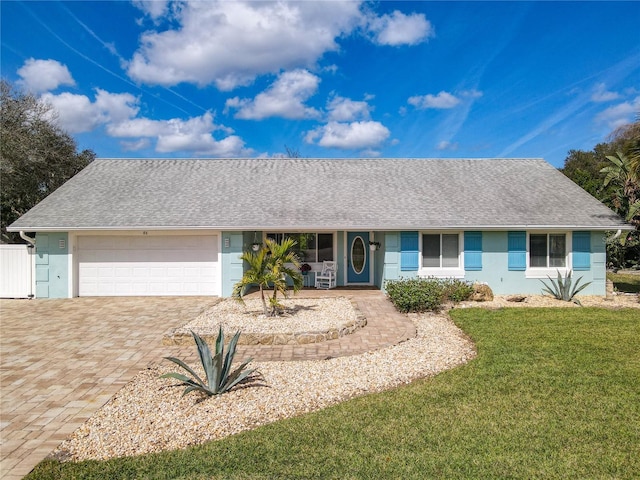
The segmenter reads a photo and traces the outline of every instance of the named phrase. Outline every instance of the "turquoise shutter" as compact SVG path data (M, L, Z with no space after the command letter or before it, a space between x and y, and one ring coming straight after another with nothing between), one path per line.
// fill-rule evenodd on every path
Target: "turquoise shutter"
M526 270L526 232L522 231L516 231L512 232L508 232L508 270L515 271L522 271Z
M580 270L578 271L590 270L590 261L591 239L591 232L577 231L573 233L572 240L573 260L572 258L573 270Z
M478 271L482 270L482 232L476 231L466 231L464 234L464 269L467 271Z
M417 271L419 268L419 241L418 232L401 232L401 271Z

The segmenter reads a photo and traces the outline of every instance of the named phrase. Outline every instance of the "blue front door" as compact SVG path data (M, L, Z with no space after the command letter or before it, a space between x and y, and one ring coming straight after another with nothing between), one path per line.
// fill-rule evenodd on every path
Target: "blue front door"
M348 283L370 283L370 278L369 272L370 266L369 243L369 232L347 232L347 270L348 268L347 279Z

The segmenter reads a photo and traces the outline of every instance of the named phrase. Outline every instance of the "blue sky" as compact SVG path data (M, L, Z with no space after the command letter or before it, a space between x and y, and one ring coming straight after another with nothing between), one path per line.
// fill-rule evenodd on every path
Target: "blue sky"
M76 138L80 148L91 148L100 157L272 157L284 154L286 145L306 157L542 157L559 168L570 149L589 150L619 126L633 121L640 111L640 2L315 2L179 2L137 1L1 2L1 76L55 106L58 123Z

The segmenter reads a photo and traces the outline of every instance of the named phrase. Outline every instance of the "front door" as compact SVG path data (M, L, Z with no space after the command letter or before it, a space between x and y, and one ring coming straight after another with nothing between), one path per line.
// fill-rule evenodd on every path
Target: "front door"
M369 242L369 232L347 232L347 254L348 264L347 283L370 283L370 277L369 271L370 267Z

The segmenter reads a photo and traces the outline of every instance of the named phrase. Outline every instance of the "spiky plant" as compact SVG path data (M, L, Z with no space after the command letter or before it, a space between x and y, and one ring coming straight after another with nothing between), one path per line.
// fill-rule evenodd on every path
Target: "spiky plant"
M178 365L188 372L193 378L177 372L172 372L162 375L161 378L174 378L181 381L182 385L186 386L183 396L193 391L199 391L209 396L225 393L237 385L245 381L254 373L255 369L246 370L247 365L251 362L252 358L246 360L231 372L231 368L236 351L237 342L240 335L240 330L235 334L229 344L226 356L224 352L224 334L220 326L215 347L215 355L212 356L208 344L198 335L192 331L191 332L197 346L198 352L205 374L205 380L201 379L195 371L180 359L173 357L163 357Z
M576 303L578 305L582 306L581 302L575 297L582 290L592 283L591 281L578 286L583 277L578 278L574 285L572 278L572 271L569 271L564 279L557 269L557 280L553 280L549 275L548 278L552 285L548 285L544 280L539 280L544 284L543 292L547 292L559 300Z

